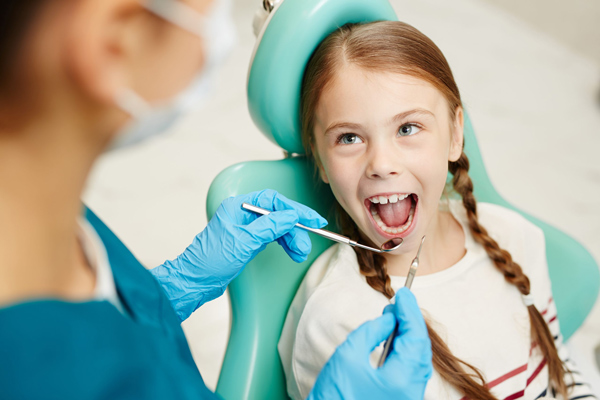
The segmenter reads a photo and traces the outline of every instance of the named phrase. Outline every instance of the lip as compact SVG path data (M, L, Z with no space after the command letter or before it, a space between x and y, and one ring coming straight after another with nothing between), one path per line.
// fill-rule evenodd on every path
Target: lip
M372 202L368 199L377 196L385 196L402 193L403 192L390 192L388 193L382 193L370 196L365 199L364 203L368 217L378 234L388 240L395 238L404 238L410 235L414 230L417 224L420 203L417 199L413 220L410 226L404 232L397 234L390 234L382 230L376 222L371 214L370 209ZM416 195L418 200L418 195L411 193L409 195Z

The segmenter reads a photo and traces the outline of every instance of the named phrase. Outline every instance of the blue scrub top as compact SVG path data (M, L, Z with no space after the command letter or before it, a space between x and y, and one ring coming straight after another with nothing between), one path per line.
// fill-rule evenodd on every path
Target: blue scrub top
M220 399L217 395L207 389L195 364L179 321L158 283L125 246L95 214L86 208L85 215L100 237L106 248L119 296L127 315L121 313L108 301L94 301L77 303L45 299L26 302L0 309L0 400L74 399L164 399Z

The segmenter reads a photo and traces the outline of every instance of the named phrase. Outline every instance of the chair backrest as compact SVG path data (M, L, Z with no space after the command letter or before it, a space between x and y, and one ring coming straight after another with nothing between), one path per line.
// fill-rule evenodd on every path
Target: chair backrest
M261 252L229 286L232 314L231 332L216 392L227 400L263 399L268 400L287 399L285 380L277 349L277 345L288 308L309 266L332 242L311 233L313 250L306 261L300 264L293 262L278 244L272 243ZM222 200L228 197L265 188L271 188L294 200L307 205L325 217L334 201L328 186L316 183L312 164L302 157L281 160L245 162L231 167L220 173L212 183L207 200L207 209L209 217L213 215Z
M346 23L397 19L387 0L285 0L275 8L262 31L252 59L248 82L248 100L250 113L254 121L267 137L289 153L302 153L298 113L301 82L305 65L316 47L331 31ZM277 345L288 308L310 264L332 243L311 233L313 250L307 261L301 264L294 263L277 244L268 245L229 286L232 310L231 334L216 391L226 400L243 400L248 399L275 400L288 399L283 371L277 350ZM272 161L251 161L231 166L217 176L210 187L207 200L207 214L210 219L224 198L267 188L276 190L288 197L314 209L330 220L334 199L329 188L318 180L312 162L301 156ZM524 215L543 229L546 236L548 260L554 295L563 334L567 338L579 327L593 306L598 293L600 274L593 258L579 243L556 229L528 215ZM477 199L515 209L496 192L485 170L470 120L465 115L465 150L471 162L471 174Z

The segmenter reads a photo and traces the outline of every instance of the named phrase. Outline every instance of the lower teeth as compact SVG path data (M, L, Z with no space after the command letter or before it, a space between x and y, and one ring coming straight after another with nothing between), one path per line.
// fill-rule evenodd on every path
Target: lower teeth
M401 226L393 228L386 225L381 219L381 218L375 209L373 206L370 211L375 221L382 230L390 234L398 234L404 232L411 225L414 215L415 208L415 204L413 204L409 212L409 216L407 222Z

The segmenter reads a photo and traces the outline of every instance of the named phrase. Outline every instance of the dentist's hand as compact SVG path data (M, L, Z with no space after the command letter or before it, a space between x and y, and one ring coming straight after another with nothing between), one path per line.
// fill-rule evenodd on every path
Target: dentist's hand
M351 400L373 399L384 400L414 400L423 398L426 385L432 374L432 360L431 345L425 323L415 298L408 289L402 288L397 292L395 304L387 306L382 316L374 320L366 322L349 335L346 341L340 345L321 371L307 400L336 400L340 399ZM397 320L398 328L391 353L382 368L373 368L370 363L370 354L394 329Z
M276 240L294 261L303 262L311 251L311 244L307 231L294 227L297 222L313 228L322 228L328 222L314 211L271 190L265 190L226 199L203 231L197 235L192 244L177 258L151 270L152 273L162 286L178 316L183 321L194 311L203 304L220 296L228 285L242 270L246 264L250 261L271 242ZM274 211L264 217L240 208L244 202Z

